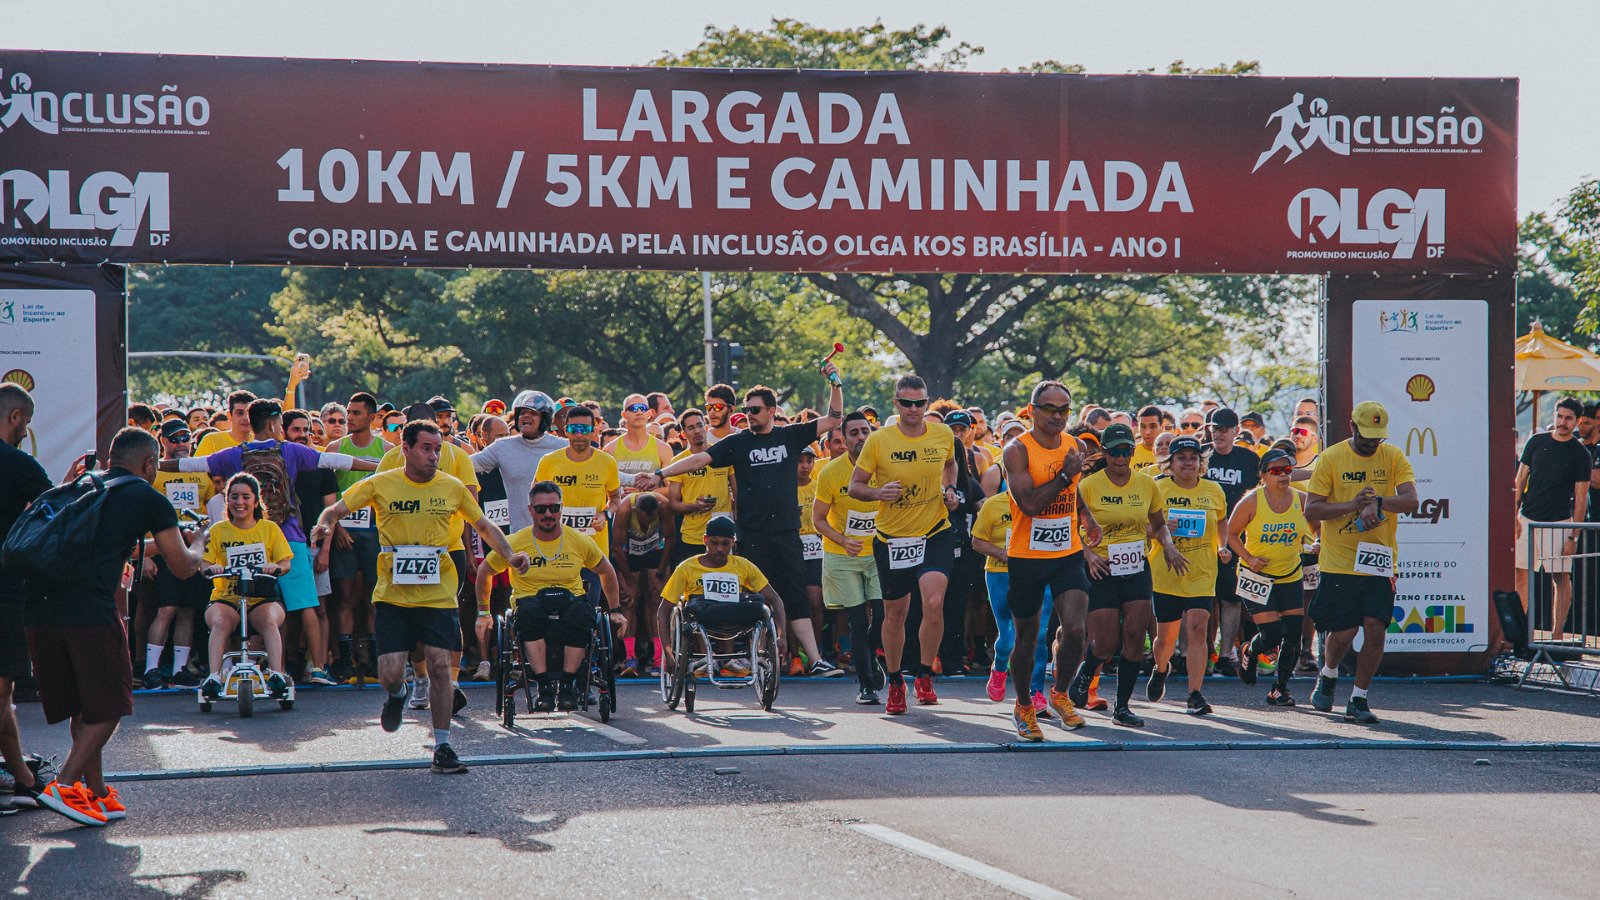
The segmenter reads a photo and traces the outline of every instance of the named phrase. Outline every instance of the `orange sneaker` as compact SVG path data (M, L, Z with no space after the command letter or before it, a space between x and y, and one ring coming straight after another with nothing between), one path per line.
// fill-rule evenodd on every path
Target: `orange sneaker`
M86 790L74 785L64 785L58 781L53 781L40 792L38 798L41 805L52 810L81 825L96 826L104 826L107 822L107 818L100 808L98 801Z
M798 655L792 657L787 674L791 677L805 676L805 668Z
M107 785L107 793L102 796L95 796L83 782L78 782L75 786L82 790L92 798L108 821L113 821L126 818L126 808L120 801L120 797L114 785Z
M1081 728L1086 725L1086 721L1076 710L1074 705L1066 693L1058 691L1052 688L1049 693L1049 705L1057 715L1063 727L1074 730Z
M1088 691L1088 698L1084 708L1091 710L1102 711L1109 708L1109 702L1098 696L1097 690L1100 679L1100 675L1096 674L1091 681Z
M1031 742L1041 742L1045 738L1038 724L1035 711L1031 702L1024 702L1014 705L1013 712L1013 725L1020 740Z

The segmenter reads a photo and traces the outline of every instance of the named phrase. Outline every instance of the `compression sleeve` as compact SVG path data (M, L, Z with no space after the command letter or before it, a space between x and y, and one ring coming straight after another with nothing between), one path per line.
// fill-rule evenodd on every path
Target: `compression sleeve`
M347 454L327 452L321 452L318 458L318 467L323 469L344 470L349 470L353 468L354 456Z
M209 472L209 468L208 457L187 457L178 460L178 472L194 472L205 473Z

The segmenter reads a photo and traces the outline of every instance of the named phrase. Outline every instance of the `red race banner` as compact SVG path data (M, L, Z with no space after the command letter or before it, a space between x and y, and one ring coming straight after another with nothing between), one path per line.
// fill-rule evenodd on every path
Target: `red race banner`
M0 261L231 263L828 271L1495 273L1514 267L1517 82L1513 79L1359 79L557 67L0 51Z

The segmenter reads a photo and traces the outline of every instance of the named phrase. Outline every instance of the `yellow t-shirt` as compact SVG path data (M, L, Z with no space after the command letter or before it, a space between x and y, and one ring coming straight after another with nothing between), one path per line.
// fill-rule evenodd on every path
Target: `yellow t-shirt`
M241 529L228 520L214 524L208 533L205 562L224 567L243 565L259 566L265 563L280 564L293 558L292 550L280 527L269 519L262 519L249 529ZM237 578L224 581L214 581L210 602L237 603ZM265 598L248 598L248 606L253 608Z
M1004 490L984 500L971 531L972 537L980 539L1004 549L1008 546L1012 520L1012 516L1009 494ZM1008 564L985 554L985 572L1008 573Z
M812 519L812 507L817 495L819 484L814 476L810 482L797 485L797 493L800 521L799 534L817 534Z
M240 441L234 439L230 431L222 430L206 435L200 442L194 453L195 457L207 456L225 449L239 445Z
M919 537L931 535L949 527L948 512L944 504L943 471L945 464L952 458L954 439L952 431L942 423L929 420L923 435L916 438L906 437L898 426L886 427L872 433L861 452L856 465L870 476L869 485L876 487L898 480L903 490L901 497L892 503L881 502L877 523L878 533L886 537Z
M733 580L737 579L737 591L750 593L759 592L768 585L767 579L752 562L736 555L730 555L726 564L718 569L701 564L699 556L691 556L676 567L662 590L662 596L667 602L679 603L698 593L710 597L721 593L727 595L734 590Z
M592 536L601 547L609 547L609 529L606 517L611 495L620 488L620 478L616 460L602 450L594 449L584 462L575 462L569 458L567 449L550 452L542 457L536 471L534 481L552 480L562 487L562 523Z
M401 469L377 473L346 490L342 499L351 510L372 506L382 548L427 547L439 549L436 575L423 575L431 580L425 584L394 584L395 552L385 548L378 556L378 583L373 594L374 602L385 602L400 606L456 609L457 574L448 552L452 533L459 535L458 520L475 521L484 517L481 508L461 481L441 471L426 483L412 482ZM426 551L414 551L425 556Z
M858 556L871 555L879 503L872 501L861 501L849 496L848 487L856 465L845 453L829 461L815 478L816 496L829 504L828 523L835 530L849 537L862 540L862 549ZM825 553L847 555L844 547L824 536L823 543Z
M446 441L441 445L438 473L451 475L469 488L478 489L480 485L469 454L453 443ZM381 472L402 469L404 465L403 444L397 444L384 452L376 471ZM457 515L451 524L453 535L448 549L453 551L466 549L462 533L466 520Z
M210 475L202 472L189 472L179 473L158 471L153 484L155 490L164 494L177 511L189 510L204 515L206 511L207 504L216 493Z
M1291 490L1291 504L1283 513L1273 512L1263 489L1258 488L1251 492L1255 499L1255 512L1250 522L1246 524L1242 540L1246 550L1252 555L1261 557L1267 561L1262 574L1274 577L1275 583L1288 583L1300 581L1303 576L1301 569L1301 552L1304 544L1313 540L1310 526L1303 513L1305 497L1299 490Z
M1175 547L1189 561L1188 575L1180 576L1167 566L1164 554L1152 543L1146 546L1155 592L1182 597L1208 597L1214 595L1219 563L1220 527L1226 508L1225 494L1216 482L1201 479L1193 489L1183 489L1170 476L1155 480L1164 505L1167 509L1167 522Z
M711 512L684 514L680 527L679 541L688 544L703 545L706 526L713 515L720 513L732 513L732 507L730 482L732 469L728 467L719 468L707 466L669 477L668 481L680 485L680 499L687 504L706 496L715 497L715 504ZM686 450L673 457L673 463L690 455L690 451Z
M606 556L592 537L570 527L563 526L561 537L554 541L541 541L536 538L531 526L512 533L507 539L513 554L524 551L530 558L530 566L525 574L511 573L510 578L513 598L533 595L546 587L563 587L582 597L585 591L581 576L582 570L596 568ZM499 572L509 568L509 560L492 550L485 560L492 570Z
M1157 457L1153 448L1146 447L1142 442L1136 441L1130 463L1131 467L1136 470L1156 463Z
M1105 470L1100 470L1083 479L1079 485L1079 496L1101 528L1101 541L1091 546L1096 550L1114 544L1133 542L1145 544L1149 537L1149 512L1163 509L1161 493L1154 478L1144 472L1132 471L1127 484L1119 487L1113 483Z
M1365 487L1371 486L1378 496L1394 496L1401 485L1415 481L1413 469L1402 451L1388 443L1382 444L1371 457L1362 457L1355 453L1349 441L1342 441L1328 448L1317 457L1306 491L1336 503L1349 501ZM1319 568L1323 574L1357 574L1354 569L1358 545L1364 543L1386 545L1395 564L1397 514L1385 510L1383 521L1373 529L1358 531L1359 513L1324 522L1322 526Z

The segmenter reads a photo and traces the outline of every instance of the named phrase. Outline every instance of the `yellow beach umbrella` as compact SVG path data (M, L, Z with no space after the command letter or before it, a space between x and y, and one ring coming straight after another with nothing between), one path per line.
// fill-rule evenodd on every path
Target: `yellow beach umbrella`
M1514 390L1533 392L1534 431L1538 430L1538 402L1540 394L1547 391L1575 392L1579 391L1600 392L1600 355L1561 340L1546 333L1540 323L1534 322L1528 334L1517 339L1514 350L1515 367Z

